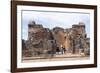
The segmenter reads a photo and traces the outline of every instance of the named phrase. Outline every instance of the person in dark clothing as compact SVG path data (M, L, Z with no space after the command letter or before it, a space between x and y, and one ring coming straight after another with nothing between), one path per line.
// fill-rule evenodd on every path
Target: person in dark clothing
M63 49L63 53L66 53L66 49L64 47Z
M56 49L57 54L59 54L60 50L58 46Z

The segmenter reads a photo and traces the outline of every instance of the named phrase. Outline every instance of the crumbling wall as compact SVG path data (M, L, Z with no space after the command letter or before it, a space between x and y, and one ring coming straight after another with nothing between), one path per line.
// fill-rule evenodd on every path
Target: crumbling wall
M57 47L62 48L62 47L65 48L66 52L69 53L76 54L74 53L81 54L79 53L89 54L89 50L90 46L88 45L90 45L89 40L87 37L85 29L85 24L83 23L76 24L72 25L72 28L70 28L64 29L60 27L56 27L51 30L48 28L44 28L42 25L38 24L34 23L36 22L31 22L33 23L29 24L28 29L28 40L25 42L24 42L29 54L31 54L31 56L35 55L36 57L36 55L40 56L42 54L46 54L44 55L51 54L52 54L52 56L57 53L56 52Z

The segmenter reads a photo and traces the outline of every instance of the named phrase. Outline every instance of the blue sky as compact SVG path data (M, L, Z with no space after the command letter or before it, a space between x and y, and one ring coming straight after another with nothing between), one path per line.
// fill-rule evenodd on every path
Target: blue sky
M62 12L48 11L22 11L22 39L25 39L25 41L28 37L28 23L33 20L38 24L42 24L44 28L45 27L51 29L57 26L59 27L66 28L71 28L73 24L78 24L80 22L84 22L85 23L87 36L90 37L90 14L86 13L82 13L70 12Z

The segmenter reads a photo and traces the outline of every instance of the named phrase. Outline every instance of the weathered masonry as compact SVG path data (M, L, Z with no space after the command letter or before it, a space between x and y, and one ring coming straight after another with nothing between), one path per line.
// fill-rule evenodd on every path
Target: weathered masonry
M66 51L66 53L77 54L75 53L79 54L84 53L85 55L89 55L90 45L90 40L91 39L87 38L87 34L85 30L85 24L81 22L78 23L80 24L76 24L72 25L72 28L68 28L64 29L60 27L54 27L53 29L45 28L41 25L43 24L36 24L35 21L32 21L32 22L28 24L28 39L22 43L24 43L23 48L23 50L27 52L23 52L24 54L24 56L40 56L46 54L44 55L48 55L48 54L52 56L52 57L58 53L56 52L62 52L63 55Z

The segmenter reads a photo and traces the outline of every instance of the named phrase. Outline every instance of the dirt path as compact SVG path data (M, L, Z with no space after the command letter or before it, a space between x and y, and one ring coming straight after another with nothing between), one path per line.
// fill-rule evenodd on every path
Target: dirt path
M78 54L72 54L68 53L66 54L62 54L54 55L56 56L52 58L48 58L34 57L23 57L22 62L31 62L44 61L53 61L66 60L76 60L89 59L89 56L86 56Z

